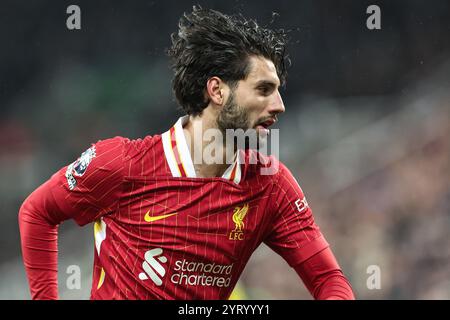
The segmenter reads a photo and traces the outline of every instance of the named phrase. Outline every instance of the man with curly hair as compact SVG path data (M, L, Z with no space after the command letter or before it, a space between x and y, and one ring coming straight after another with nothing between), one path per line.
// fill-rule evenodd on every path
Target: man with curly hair
M33 299L57 299L57 227L63 220L74 219L80 226L94 222L95 252L91 299L228 299L252 253L263 242L285 259L298 274L315 299L355 299L352 290L319 228L314 221L313 215L302 190L291 173L276 157L265 155L257 150L268 138L272 126L285 108L279 90L286 80L286 33L261 27L253 20L248 20L241 16L228 16L217 11L194 7L193 11L181 16L178 32L172 34L172 46L168 51L174 73L173 89L178 102L186 114L164 133L135 140L119 137L99 141L86 150L76 161L58 171L25 200L19 213L23 257Z

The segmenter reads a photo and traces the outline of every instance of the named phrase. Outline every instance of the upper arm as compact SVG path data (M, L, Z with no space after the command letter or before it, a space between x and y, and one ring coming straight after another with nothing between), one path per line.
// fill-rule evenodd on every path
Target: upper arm
M279 178L275 185L271 197L272 209L274 216L268 237L264 240L266 244L279 254L293 267L329 246L315 222L312 211L301 188L291 173L284 165L280 163Z

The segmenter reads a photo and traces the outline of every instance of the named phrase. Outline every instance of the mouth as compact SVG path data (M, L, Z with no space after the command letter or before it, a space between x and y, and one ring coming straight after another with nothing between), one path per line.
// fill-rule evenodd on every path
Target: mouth
M271 126L277 121L276 118L270 118L266 120L258 123L255 128L260 132L264 133L265 135L269 135L269 127Z

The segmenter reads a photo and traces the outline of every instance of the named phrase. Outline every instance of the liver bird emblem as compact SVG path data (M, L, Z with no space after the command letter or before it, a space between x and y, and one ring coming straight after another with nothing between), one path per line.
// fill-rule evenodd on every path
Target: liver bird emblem
M242 207L237 207L234 209L232 218L234 223L235 223L236 227L233 231L238 232L242 232L244 228L244 224L243 220L245 217L248 211L248 204L246 204Z

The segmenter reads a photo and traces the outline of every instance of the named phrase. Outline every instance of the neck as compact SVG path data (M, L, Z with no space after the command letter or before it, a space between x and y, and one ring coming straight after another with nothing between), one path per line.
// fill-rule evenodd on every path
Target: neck
M194 166L197 177L221 177L230 164L226 162L227 149L223 139L215 138L214 132L218 130L216 121L214 117L210 116L204 112L201 116L190 116L188 123L184 126L183 130ZM228 150L228 154L234 154L234 150Z

